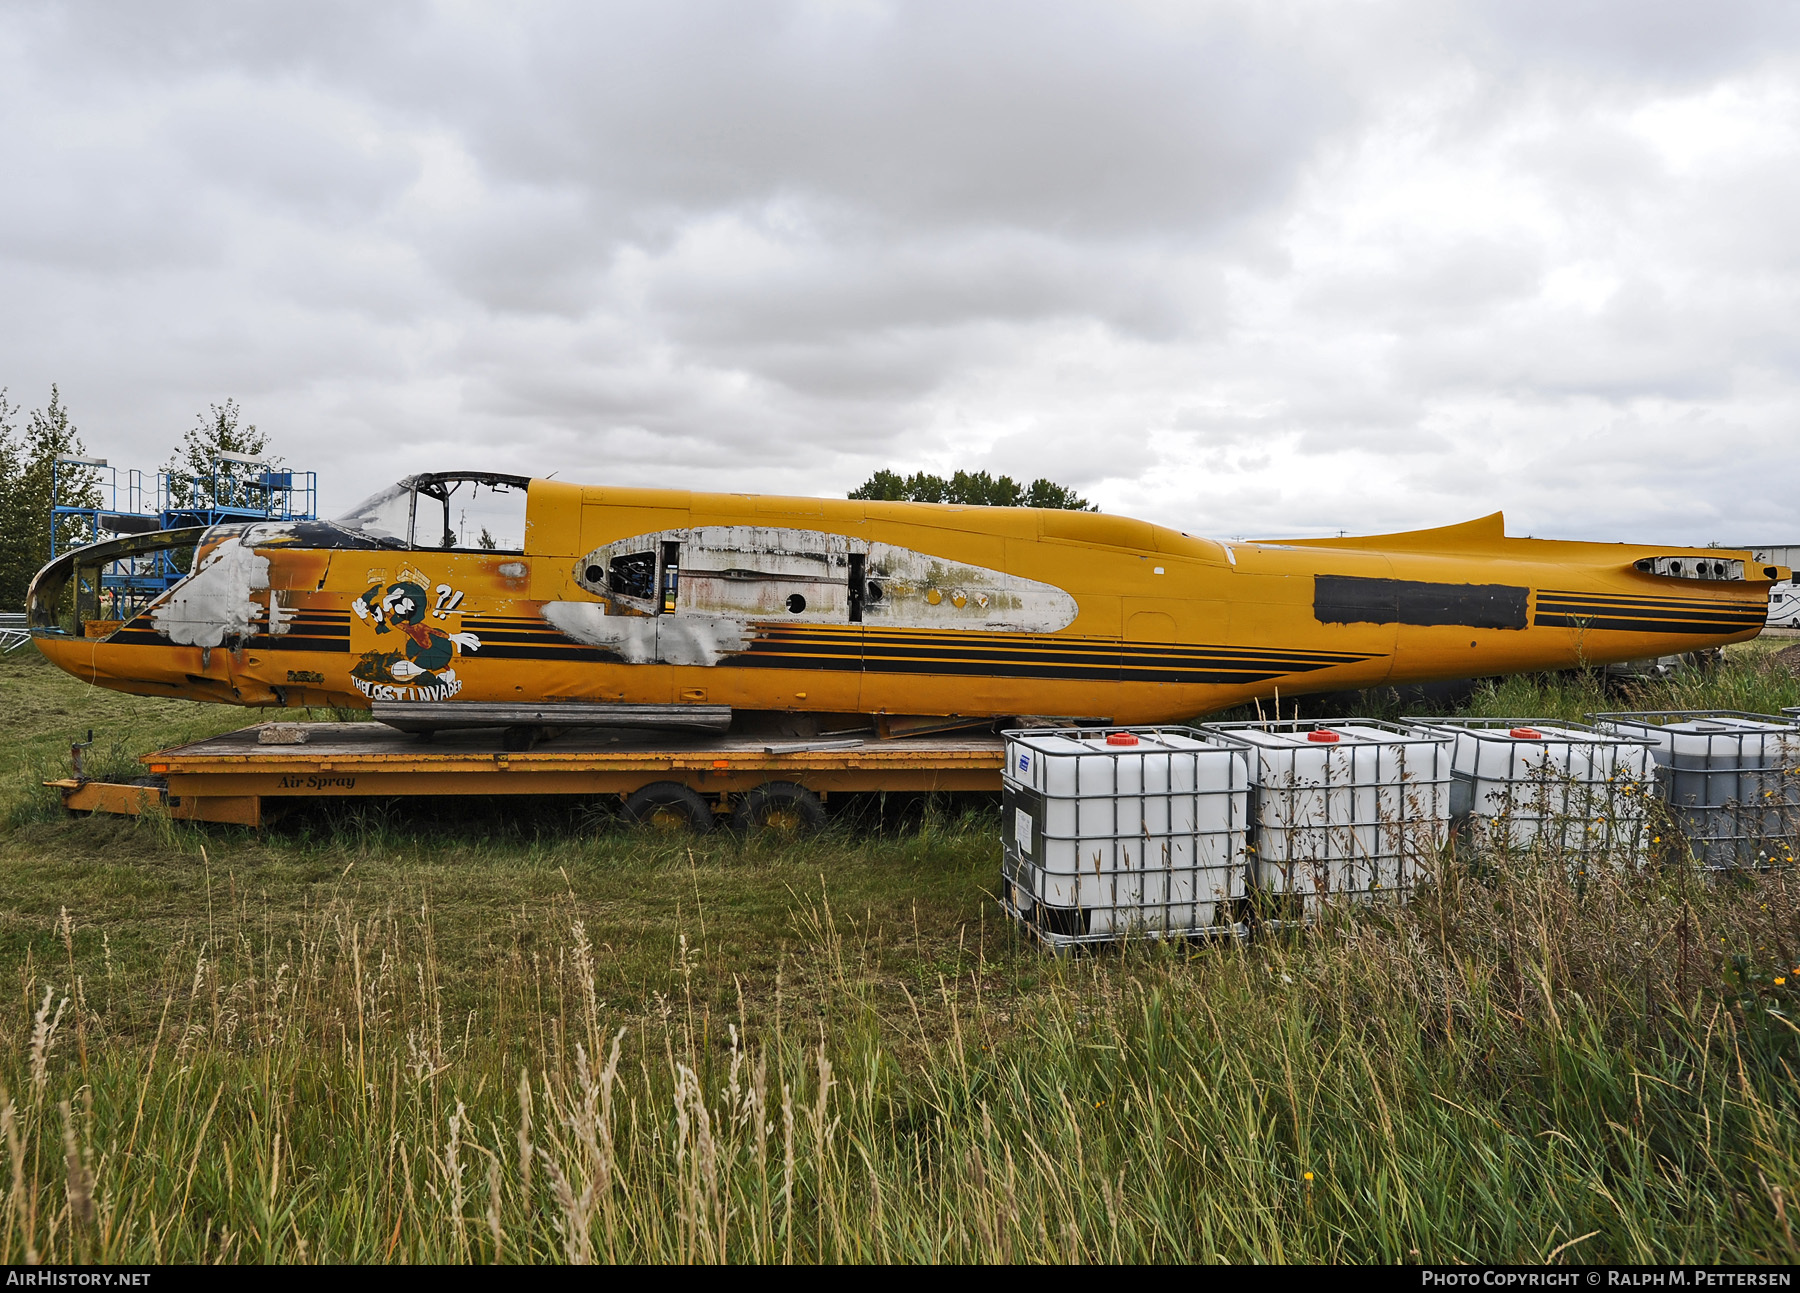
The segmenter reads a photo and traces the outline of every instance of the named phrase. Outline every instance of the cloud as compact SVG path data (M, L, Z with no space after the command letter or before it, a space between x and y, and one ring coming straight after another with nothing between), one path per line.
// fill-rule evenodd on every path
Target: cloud
M1655 87L1684 87L1732 75L1775 49L1790 48L1800 33L1800 14L1779 0L1719 0L1700 6L1677 0L1481 0L1470 9L1471 25L1489 36L1487 52L1504 66L1547 71L1581 81L1617 80L1627 92L1640 92L1646 82Z
M93 449L152 467L206 402L234 394L294 463L319 469L328 509L410 470L484 465L595 481L840 494L877 468L982 468L1065 480L1103 505L1205 533L1298 534L1439 524L1506 507L1520 531L1579 536L1775 541L1788 533L1799 394L1797 30L1788 5L1309 3L715 3L508 6L15 5L0 15L0 334L0 383L30 404L59 381Z

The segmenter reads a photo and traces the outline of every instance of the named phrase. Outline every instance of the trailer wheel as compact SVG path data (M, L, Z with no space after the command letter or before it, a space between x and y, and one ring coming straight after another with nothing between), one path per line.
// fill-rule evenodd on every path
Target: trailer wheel
M826 816L818 795L794 782L772 781L758 786L742 797L733 813L732 826L742 833L749 834L766 830L790 836L809 834L823 828L826 822Z
M633 822L666 833L688 832L705 833L712 828L712 812L704 799L693 790L679 783L664 781L644 786L627 797L624 804L625 815Z

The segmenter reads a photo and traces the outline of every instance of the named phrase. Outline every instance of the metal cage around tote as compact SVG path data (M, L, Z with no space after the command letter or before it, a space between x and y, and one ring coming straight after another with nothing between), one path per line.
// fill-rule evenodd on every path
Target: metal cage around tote
M1800 723L1791 718L1725 710L1602 712L1588 716L1600 731L1640 738L1650 744L1660 791L1695 860L1714 870L1792 865L1800 829Z
M1003 788L1003 905L1030 932L1053 948L1134 936L1158 938L1241 933L1246 874L1247 772L1243 756L1209 741L1191 727L1166 727L1008 730Z
M1584 723L1515 718L1428 717L1404 720L1402 725L1421 732L1446 734L1451 740L1451 813L1476 846L1504 851L1547 850L1569 857L1578 873L1600 864L1635 865L1643 859L1650 838L1649 811L1657 789L1650 740L1604 732Z
M1291 720L1200 725L1208 740L1245 753L1251 787L1252 858L1249 879L1268 920L1315 919L1327 904L1404 900L1421 880L1435 873L1449 832L1451 774L1449 740L1378 720L1354 719L1342 721Z

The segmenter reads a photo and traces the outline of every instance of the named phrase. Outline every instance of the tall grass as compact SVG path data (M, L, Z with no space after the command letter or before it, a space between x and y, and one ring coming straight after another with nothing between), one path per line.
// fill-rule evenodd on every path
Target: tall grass
M1015 940L979 887L998 867L992 816L937 817L904 834L835 834L792 848L714 838L690 846L643 839L582 815L449 818L373 805L297 819L267 837L167 821L63 822L35 786L68 740L57 723L103 724L46 689L40 738L4 766L17 782L0 848L11 885L0 931L0 1261L813 1261L818 1260L1795 1261L1793 1197L1800 1184L1800 877L1786 871L1709 878L1687 865L1596 871L1546 851L1450 856L1413 901L1246 943L1138 946L1057 960ZM1618 708L1771 708L1800 702L1792 675L1752 653L1715 672L1616 693L1591 676L1512 680L1476 695L1474 713L1553 718Z
M1616 680L1595 669L1556 675L1534 674L1516 675L1485 684L1473 696L1467 708L1473 716L1524 717L1581 721L1589 713L1626 710L1689 710L1716 709L1779 714L1784 706L1800 705L1800 678L1764 643L1747 644L1717 667L1684 669L1662 679Z
M1799 1257L1787 1212L1800 1178L1795 1026L1800 884L1783 872L1708 883L1693 874L1611 872L1572 888L1563 864L1530 856L1453 869L1409 907L1340 919L1291 938L1052 961L1013 955L1011 972L976 948L929 986L881 978L824 893L796 899L792 918L811 955L777 972L768 1008L713 1013L695 980L695 933L679 937L650 1010L619 1010L602 999L586 924L532 921L482 978L467 1012L447 1012L432 909L363 911L341 900L281 925L246 900L217 907L150 985L118 982L107 955L80 958L66 917L63 964L21 967L0 1038L0 1260L672 1261L953 1260L1767 1261Z

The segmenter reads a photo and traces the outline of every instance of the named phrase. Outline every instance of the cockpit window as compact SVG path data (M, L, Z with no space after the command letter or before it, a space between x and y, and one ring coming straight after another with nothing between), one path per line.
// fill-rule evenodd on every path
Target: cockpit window
M440 476L419 481L414 527L414 547L429 548L522 552L524 547L527 490L526 483L488 477Z
M388 545L420 549L523 552L529 479L483 473L443 473L412 477L378 493L333 520L340 526L366 534Z
M403 482L378 492L335 519L335 523L345 528L359 531L375 538L396 541L402 546L409 542L411 528L413 493L409 483Z

